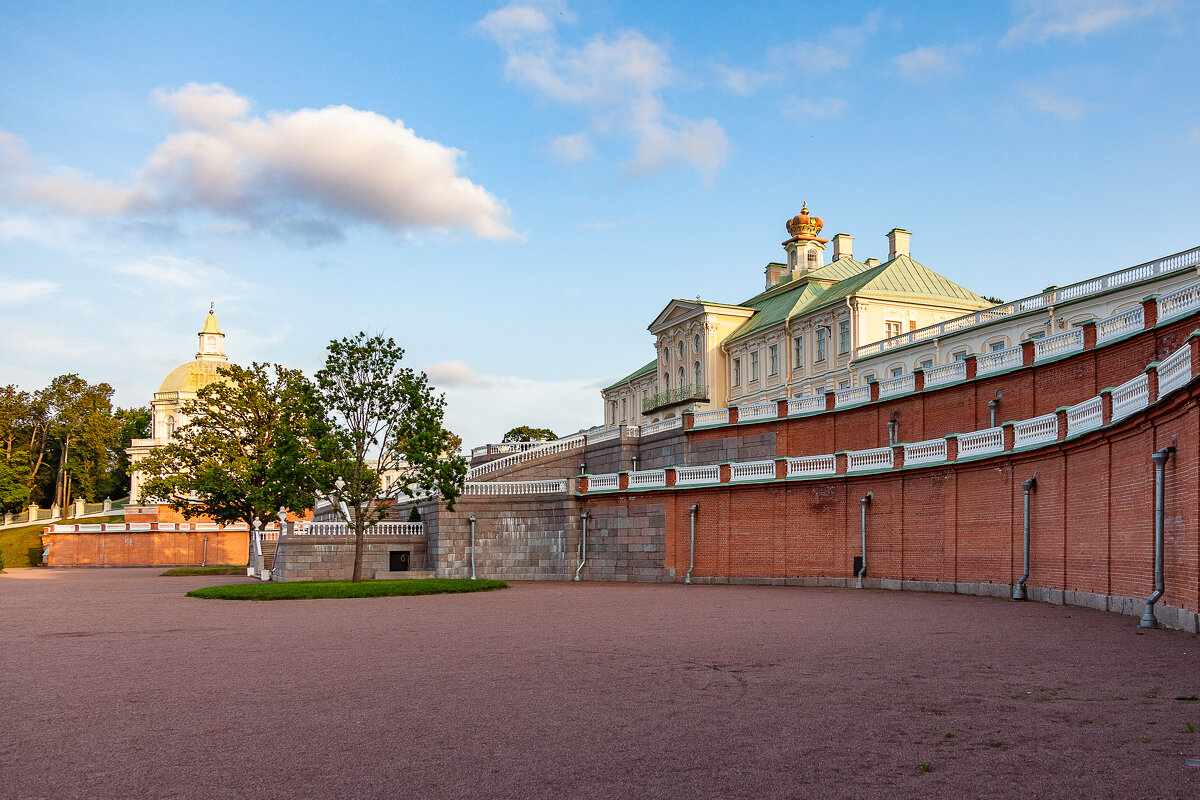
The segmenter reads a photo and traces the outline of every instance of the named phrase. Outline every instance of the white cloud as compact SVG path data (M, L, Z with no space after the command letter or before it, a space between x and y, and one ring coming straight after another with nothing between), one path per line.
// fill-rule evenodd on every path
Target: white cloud
M1191 129L1186 138L1188 143L1192 145L1200 144L1200 124Z
M1048 87L1036 86L1025 86L1022 90L1023 95L1030 106L1034 110L1068 120L1078 119L1083 115L1085 108L1081 101L1064 97Z
M481 238L506 239L515 235L506 222L510 211L502 201L459 174L463 152L418 136L401 121L342 105L250 116L251 101L218 84L191 84L174 92L156 91L153 100L171 113L181 128L163 141L123 187L94 179L74 170L40 171L28 157L23 141L0 130L0 176L4 176L10 202L47 207L55 211L87 217L160 218L175 219L187 212L199 211L258 230L272 230L284 236L310 241L339 236L346 221L371 223L392 231L468 229Z
M550 150L556 160L566 163L576 163L590 159L595 156L595 149L586 133L581 132L574 134L557 136L551 139Z
M680 78L664 48L637 31L626 30L611 38L599 34L577 48L561 42L555 22L574 20L562 5L558 19L551 19L540 5L515 2L484 17L477 26L505 49L507 78L550 100L584 109L590 116L595 131L605 135L626 137L632 140L636 152L624 168L638 174L656 170L676 161L693 168L711 182L727 157L729 147L726 135L715 119L694 120L668 111L661 98L661 92Z
M510 376L487 376L482 384L468 384L435 388L444 392L447 402L445 419L448 429L462 437L465 450L490 442L498 442L505 432L516 426L548 427L561 437L589 427L601 421L602 407L601 396L593 380L542 381Z
M837 118L843 115L847 106L846 101L840 98L825 98L819 101L795 97L791 97L784 101L783 113L788 116L801 122L806 122L814 119L821 120Z
M60 284L51 281L39 280L22 280L0 276L0 305L19 304L39 301L47 298L52 295L60 288Z
M789 61L806 74L819 74L849 68L854 61L857 53L877 31L882 20L882 12L877 10L867 15L858 25L835 27L817 41L798 41L784 48L773 51L773 56Z
M723 84L732 92L740 96L749 96L754 94L763 86L779 78L778 73L747 68L735 68L722 65L718 65L717 70Z
M480 376L467 364L461 361L446 361L429 366L424 370L434 388L443 389L447 387L464 386L478 386L487 385L486 381Z
M198 289L206 286L227 284L230 277L225 271L194 259L179 258L171 256L152 256L142 259L117 263L112 268L113 272L143 282L182 289Z
M1001 40L1001 45L1007 47L1028 42L1039 43L1066 36L1082 39L1094 33L1126 23L1165 13L1173 7L1173 0L1018 0L1014 4L1014 12L1018 19Z
M961 72L960 57L973 51L972 47L965 45L933 45L920 47L894 57L893 62L897 68L901 78L908 82L920 84L951 77Z

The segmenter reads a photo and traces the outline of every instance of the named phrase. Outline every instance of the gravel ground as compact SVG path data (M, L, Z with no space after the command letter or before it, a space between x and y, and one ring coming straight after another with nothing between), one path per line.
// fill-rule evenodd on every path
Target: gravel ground
M256 603L189 599L186 590L231 581L226 577L160 578L156 569L48 570L14 570L0 578L0 796L13 798L462 797L888 797L1159 798L1200 796L1200 731L1200 702L1176 699L1200 694L1200 637L1169 631L1139 632L1136 619L1082 609L961 596L785 587L521 583L499 592L451 596Z

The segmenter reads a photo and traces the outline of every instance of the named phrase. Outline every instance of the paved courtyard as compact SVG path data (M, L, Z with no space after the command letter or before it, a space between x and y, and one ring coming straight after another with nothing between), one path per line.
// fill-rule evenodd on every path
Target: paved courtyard
M1176 699L1200 695L1200 637L1169 631L1139 632L1135 619L1087 610L962 596L780 587L523 583L499 592L452 596L260 603L189 600L183 592L229 578L157 578L158 570L17 570L0 577L0 691L0 796L16 798L467 797L1063 797L1200 797L1200 733L1200 702Z

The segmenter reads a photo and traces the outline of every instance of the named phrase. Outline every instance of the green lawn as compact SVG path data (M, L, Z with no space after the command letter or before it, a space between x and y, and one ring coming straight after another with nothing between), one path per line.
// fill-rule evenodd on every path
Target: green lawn
M457 579L411 579L407 580L369 580L356 584L349 581L313 581L249 583L208 587L188 592L187 596L207 599L258 600L326 599L401 596L484 591L507 588L504 581Z
M218 566L182 567L169 569L160 576L194 576L217 575L245 575L247 566L222 565Z
M42 551L41 534L48 523L42 522L0 531L0 551L3 555L4 563L6 568L34 566L39 560ZM101 516L78 519L78 524L89 524L123 522L123 516ZM76 524L76 520L71 519L53 524Z

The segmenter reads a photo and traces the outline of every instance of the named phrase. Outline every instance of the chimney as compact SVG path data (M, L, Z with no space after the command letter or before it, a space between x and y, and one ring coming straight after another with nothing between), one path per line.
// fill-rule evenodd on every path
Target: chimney
M880 263L877 258L871 257L866 260L865 265L868 267L874 267L879 265Z
M836 261L842 258L852 258L852 247L853 237L847 234L840 233L833 236L833 260Z
M911 233L905 229L897 228L893 228L887 235L889 246L889 260L894 259L899 256L910 256L910 241Z
M764 288L769 289L778 284L781 278L789 269L786 265L775 262L769 262L765 269L766 287Z

